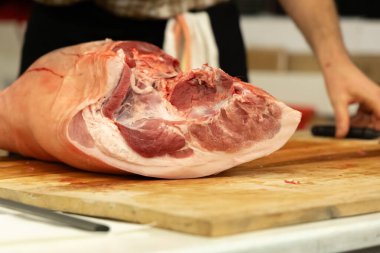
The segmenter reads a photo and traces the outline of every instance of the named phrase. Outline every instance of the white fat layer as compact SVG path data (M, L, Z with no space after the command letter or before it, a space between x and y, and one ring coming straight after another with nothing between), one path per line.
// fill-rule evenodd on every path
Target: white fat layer
M124 160L126 157L131 156L131 152L126 144L114 122L107 118L102 116L102 114L98 112L97 103L86 108L82 111L82 115L85 121L87 128L97 147L100 151L106 155L111 156L117 159Z
M130 83L132 89L135 93L140 94L145 94L149 93L153 91L153 82L148 82L144 83L145 87L146 88L140 89L142 88L138 87L136 78L135 77L136 73L135 75L136 70L134 69L133 69L131 74Z
M107 88L106 97L109 97L118 84L119 81L124 67L124 59L125 55L123 50L119 49L116 53L116 57L114 57L107 61Z

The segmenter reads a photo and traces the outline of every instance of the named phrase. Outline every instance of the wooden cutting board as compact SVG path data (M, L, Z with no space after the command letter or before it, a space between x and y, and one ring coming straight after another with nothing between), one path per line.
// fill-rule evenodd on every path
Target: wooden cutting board
M4 159L0 161L0 196L5 198L52 209L94 216L107 217L134 222L151 224L158 227L205 236L219 236L254 230L380 211L380 144L376 141L364 141L319 139L306 136L293 138L284 148L269 156L240 166L215 176L205 178L185 180L164 180L152 179L136 176L124 177L98 174L79 171L63 165L30 160L14 160Z

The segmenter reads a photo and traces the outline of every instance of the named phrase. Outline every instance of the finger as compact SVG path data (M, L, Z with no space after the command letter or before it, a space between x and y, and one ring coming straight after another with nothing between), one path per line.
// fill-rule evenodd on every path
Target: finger
M336 103L333 105L335 113L335 119L336 129L335 136L338 138L344 138L347 134L349 129L349 125L350 119L349 121L348 103L342 102L338 103Z

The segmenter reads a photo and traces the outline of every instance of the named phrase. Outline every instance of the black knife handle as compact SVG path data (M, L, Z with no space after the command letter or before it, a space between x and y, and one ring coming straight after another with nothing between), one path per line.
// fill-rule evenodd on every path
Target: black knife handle
M379 137L380 135L380 131L378 131L374 129L368 128L364 128L350 127L348 134L344 137L346 138L367 139L374 139ZM311 131L314 136L318 136L333 137L335 136L335 132L336 130L335 126L321 125L317 125L312 127Z

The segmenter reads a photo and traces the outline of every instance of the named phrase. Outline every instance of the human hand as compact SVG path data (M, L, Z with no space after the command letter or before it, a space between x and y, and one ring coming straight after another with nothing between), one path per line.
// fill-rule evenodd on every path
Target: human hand
M356 103L360 105L356 116L353 117L351 122L354 126L367 127L371 127L380 130L380 86L373 82L352 63L348 62L343 64L331 65L324 69L323 72L329 97L335 113L336 132L335 137L342 138L347 134L350 124L350 118L348 110L348 105Z

